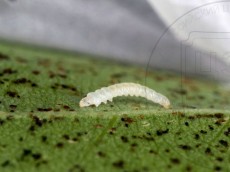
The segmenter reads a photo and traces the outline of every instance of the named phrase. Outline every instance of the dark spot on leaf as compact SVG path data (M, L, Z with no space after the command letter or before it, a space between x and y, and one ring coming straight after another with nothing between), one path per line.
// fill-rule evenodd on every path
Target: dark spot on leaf
M200 139L200 135L199 134L195 134L195 138L196 140Z
M11 121L15 118L14 117L13 115L9 115L5 118L9 121Z
M29 127L29 131L33 132L34 130L35 132L35 127L36 126L32 125Z
M2 167L6 167L10 165L10 161L8 160L4 161L1 165Z
M208 126L210 130L214 130L213 126L209 125Z
M121 120L123 122L130 124L134 122L134 120L132 118L128 117L122 117Z
M65 105L62 107L67 110L71 109L70 108L69 106Z
M42 120L40 119L36 116L32 116L33 121L34 121L37 126L41 127L43 124Z
M11 110L15 110L17 107L17 105L11 105L9 106Z
M211 154L211 150L208 146L208 148L206 148L205 153L209 155Z
M219 171L221 171L221 167L220 166L216 166L215 165L214 170Z
M11 97L16 98L14 97L20 98L20 97L17 92L9 91L7 91L7 95Z
M150 154L157 154L157 152L151 149L149 151Z
M38 160L41 159L42 155L39 153L34 153L33 155L32 153L32 158L33 156L34 160Z
M98 156L102 157L106 157L106 154L103 152L100 151L96 154L98 154Z
M41 72L37 70L33 70L32 73L35 75L39 75L40 73Z
M216 113L213 115L217 118L223 118L224 116L224 114L222 113Z
M52 111L52 108L37 108L37 110L41 112L45 112Z
M184 150L191 150L193 148L191 146L187 145L179 145L179 149L180 148Z
M165 149L165 152L168 153L171 151L169 149Z
M225 132L224 130L224 134L227 136L229 136L230 134L230 126Z
M224 140L219 140L219 143L224 146L227 147L228 147L228 142Z
M189 126L189 123L187 122L184 123L186 124L184 125Z
M70 138L69 135L65 134L62 136L62 137L67 140L71 139Z
M186 165L186 170L187 172L191 172L192 170L192 168L189 164L187 167Z
M170 159L173 164L180 164L180 160L177 158L172 158Z
M0 119L0 125L3 125L5 122L3 119Z
M35 83L31 83L31 86L33 87L37 87L39 86Z
M169 129L165 129L167 130L157 130L156 133L159 137L160 136L168 133L169 131Z
M220 125L226 121L224 119L220 119L216 121L215 124L219 126Z
M182 95L186 95L187 94L187 90L183 89L172 89L172 91L178 94Z
M56 144L56 147L61 148L65 147L63 146L65 145L61 142L60 142Z
M28 82L30 82L30 80L28 80L25 78L20 78L13 81L14 84L24 84Z
M124 161L122 160L120 160L113 163L113 165L114 167L119 168L124 168Z
M121 140L125 143L127 143L129 141L127 137L125 136L121 136Z
M23 159L27 156L31 155L32 153L33 152L29 149L24 149L21 157Z
M47 140L47 136L44 135L42 136L41 137L42 142L46 142Z
M200 133L203 134L207 134L207 131L204 130L200 130Z
M17 71L10 68L5 68L2 73L2 75L5 74L10 74L8 75L13 74L17 73Z
M220 162L224 161L223 160L223 158L221 157L217 157L216 160Z
M9 60L10 59L8 55L1 53L0 54L0 60Z

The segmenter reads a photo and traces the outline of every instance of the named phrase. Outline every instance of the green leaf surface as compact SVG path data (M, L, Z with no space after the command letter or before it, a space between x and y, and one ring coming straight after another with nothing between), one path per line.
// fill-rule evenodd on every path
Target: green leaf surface
M230 91L223 90L214 82L186 77L170 72L153 70L146 73L146 69L136 66L130 66L85 55L39 49L17 45L2 43L0 49L0 171L79 171L83 172L94 171L130 171L134 172L141 171L230 171L230 154L229 147L230 141L229 102ZM172 104L172 109L166 110L158 105L141 98L133 97L117 97L111 102L95 107L79 108L79 102L87 93L106 86L121 82L133 82L145 85L163 94L169 98Z

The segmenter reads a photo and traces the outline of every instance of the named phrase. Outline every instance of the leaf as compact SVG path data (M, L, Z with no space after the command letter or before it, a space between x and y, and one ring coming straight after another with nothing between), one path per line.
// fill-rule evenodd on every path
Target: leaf
M230 171L229 144L230 127L229 116L229 92L220 89L216 83L205 80L191 78L164 71L155 70L146 72L143 68L136 66L131 66L94 58L86 55L52 51L32 48L5 43L0 45L0 131L1 135L0 142L0 171L139 171ZM145 85L167 96L171 100L173 107L169 111L142 98L130 97L118 97L111 103L103 104L97 107L80 108L78 104L81 98L91 91L119 82L133 82Z

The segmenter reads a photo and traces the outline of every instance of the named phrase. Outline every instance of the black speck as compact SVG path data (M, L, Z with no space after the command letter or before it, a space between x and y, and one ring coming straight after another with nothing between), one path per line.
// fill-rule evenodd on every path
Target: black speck
M0 125L2 125L6 122L4 120L0 119Z
M191 150L193 148L191 146L187 145L179 145L179 149L180 148L184 150Z
M219 126L224 122L226 121L222 118L219 119L214 123Z
M65 105L62 107L67 110L71 109L70 108L69 106Z
M10 165L10 161L8 160L4 161L1 165L2 167L6 167Z
M61 142L60 142L56 144L56 147L61 148L65 147L63 146L65 145Z
M199 134L195 134L195 139L198 140L200 139L200 135Z
M177 158L172 158L170 159L173 164L180 164L180 160Z
M34 153L33 155L32 153L32 158L33 156L34 160L38 160L41 159L42 155L39 153Z
M47 136L44 135L42 136L41 137L42 142L46 142L47 140Z
M184 125L189 126L189 123L187 122L184 123L186 124Z
M114 167L119 168L124 168L124 161L120 160L113 163L113 165Z
M98 156L102 157L106 157L106 154L103 152L100 151L96 154L98 154Z
M29 131L33 132L34 130L35 132L35 127L36 126L32 125L29 127Z
M22 158L23 158L32 154L32 151L29 149L24 149L22 154Z
M43 124L42 120L41 120L36 116L32 116L33 121L34 121L37 126L41 127Z
M223 133L227 136L229 136L230 134L230 127Z
M5 74L10 74L8 75L12 74L17 73L17 71L10 68L7 68L3 70L2 75Z
M20 97L17 92L9 91L7 91L7 95L11 97L16 98L14 97L20 98Z
M165 149L165 152L168 153L171 151L169 149Z
M227 147L228 147L228 142L224 140L219 140L219 143L224 146Z
M121 136L121 140L125 143L127 143L129 141L127 137L125 136Z
M213 115L217 118L223 118L224 116L224 114L222 113L216 113Z
M69 135L65 134L63 136L64 139L69 140L70 139Z
M207 134L207 131L204 130L200 130L200 133L203 134Z
M9 60L10 59L8 55L1 53L0 54L0 60Z
M149 149L149 153L152 154L157 154L157 152L151 149L150 151Z
M33 70L32 73L35 75L39 75L41 73L37 70Z
M214 130L213 126L209 125L208 126L210 130Z
M220 162L224 161L223 160L223 158L221 157L217 157L216 160Z
M39 86L35 83L31 83L31 86L33 87L37 87Z
M216 166L215 165L214 170L219 171L221 171L221 167L220 166Z
M37 110L41 112L45 112L52 111L52 108L37 108Z
M28 82L31 82L25 78L20 78L13 81L14 84L24 84Z
M189 164L186 168L186 170L187 172L191 172L192 170L192 168Z
M168 133L169 131L169 129L165 129L167 130L157 130L156 133L159 137L160 136Z
M211 154L211 150L208 146L208 148L206 148L205 153L207 154Z

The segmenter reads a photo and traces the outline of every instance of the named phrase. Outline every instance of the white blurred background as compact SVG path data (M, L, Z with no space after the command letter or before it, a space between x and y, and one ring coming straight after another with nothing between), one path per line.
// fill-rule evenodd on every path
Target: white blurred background
M0 0L0 39L21 42L36 45L92 54L114 59L128 63L139 64L151 68L157 68L179 72L183 71L187 75L196 75L209 77L223 81L229 81L230 72L229 68L230 56L230 52L229 48L230 42L230 1L198 0L190 1L176 0L86 0Z

